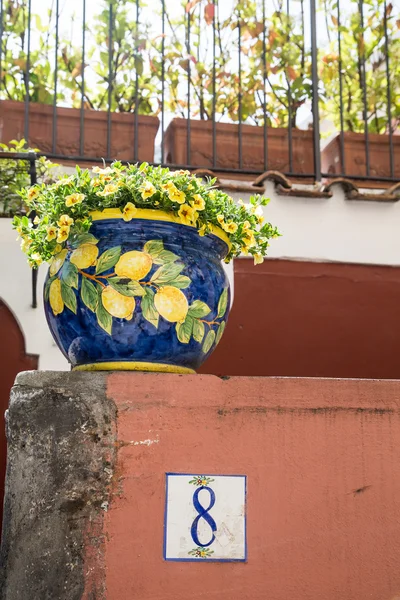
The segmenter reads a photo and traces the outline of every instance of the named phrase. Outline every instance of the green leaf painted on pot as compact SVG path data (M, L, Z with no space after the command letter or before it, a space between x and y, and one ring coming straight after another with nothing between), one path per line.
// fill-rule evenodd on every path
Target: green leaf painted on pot
M176 329L178 340L182 343L187 344L190 340L192 335L194 324L194 318L188 315L183 323L176 323Z
M78 289L78 269L75 265L68 261L66 261L63 265L61 272L61 280L68 286L73 288Z
M110 335L111 335L112 331L112 317L104 307L100 296L97 307L96 312L97 320L100 327Z
M179 256L176 255L170 251L166 250L163 250L157 257L153 259L154 264L161 265L173 262L179 259Z
M168 263L161 267L155 272L150 280L155 282L159 285L164 285L176 279L176 278L181 272L185 267L185 265L181 263Z
M217 317L219 318L224 316L226 312L227 308L228 298L228 288L225 288L222 293L219 300L218 305L218 310Z
M143 296L145 295L145 291L143 287L136 281L130 279L117 277L107 278L107 280L111 287L121 294L128 297Z
M97 244L99 240L93 235L87 232L79 234L78 234L69 238L68 242L71 247L75 248L85 243L88 243L96 245Z
M98 290L94 284L85 277L82 277L81 288L81 298L83 302L92 312L96 312L97 307L99 300L99 295Z
M154 302L154 291L149 288L145 288L145 294L141 302L141 307L143 316L146 320L157 328L158 328L159 318L159 314L155 307Z
M203 353L208 353L212 346L215 340L216 335L214 331L210 330L207 334L204 341L202 349Z
M226 326L226 322L224 321L222 321L219 326L217 330L216 337L216 344L218 344L224 332L225 326Z
M168 285L175 287L179 289L186 289L191 283L191 281L189 277L182 275L178 275L175 279L168 282Z
M118 261L120 257L121 251L121 246L117 246L107 250L98 258L96 268L96 274L100 274L110 269L115 266Z
M148 253L152 256L153 263L159 265L163 265L167 263L173 262L179 259L179 257L170 251L164 249L164 245L162 240L149 240L144 246L144 251Z
M210 307L205 303L199 300L195 300L189 308L188 313L193 317L200 318L205 316L209 314L211 311Z
M61 295L65 305L75 314L77 313L77 300L74 291L63 281L61 281Z
M203 322L198 320L199 319L194 319L193 328L193 336L196 341L200 343L202 343L204 336L205 330L205 326Z
M54 276L50 277L49 278L46 282L44 289L44 297L45 301L49 301L49 295L51 283L57 278L57 275L52 275Z

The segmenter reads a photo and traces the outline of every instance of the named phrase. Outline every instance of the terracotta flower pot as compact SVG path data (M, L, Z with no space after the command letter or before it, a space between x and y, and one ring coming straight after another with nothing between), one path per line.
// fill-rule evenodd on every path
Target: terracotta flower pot
M191 120L190 153L190 163L199 167L213 168L213 125L211 121ZM217 160L216 169L239 169L239 128L238 124L222 123L216 123L216 148ZM264 172L264 127L246 125L242 125L242 169ZM187 150L187 119L177 118L172 120L165 133L164 148L167 163L184 165L188 163ZM310 174L314 172L313 151L313 133L309 130L293 130L293 173ZM268 169L289 172L289 157L288 130L284 128L268 128Z
M340 139L340 135L338 135L328 144L322 152L322 172L329 174L341 174L345 173L347 177L355 176L366 177L365 135L361 133L344 132L344 158L341 154ZM389 136L384 134L369 134L369 153L370 175L376 177L391 177L390 171ZM395 177L400 177L400 136L393 136L394 154L394 165ZM363 179L363 186L376 186L377 182L373 183Z
M107 209L92 213L93 222L89 232L69 241L67 247L53 258L45 285L44 304L47 321L56 342L75 370L133 370L184 373L194 372L214 350L224 331L230 308L229 282L221 262L228 252L229 242L224 232L217 227L207 236L200 236L196 228L183 224L171 214L149 209L139 209L130 222L124 222L120 209Z
M56 154L68 156L80 156L80 109L59 108L57 110L57 125ZM52 153L53 117L53 106L35 103L29 103L29 146L38 148L45 153ZM116 159L134 161L134 113L111 113L111 158ZM107 112L84 110L84 155L91 158L102 158L107 156ZM20 139L24 137L24 124L25 104L21 102L5 100L0 102L0 138L3 143L7 143L13 139ZM154 158L154 143L159 125L159 118L151 116L138 115L138 160L152 162Z

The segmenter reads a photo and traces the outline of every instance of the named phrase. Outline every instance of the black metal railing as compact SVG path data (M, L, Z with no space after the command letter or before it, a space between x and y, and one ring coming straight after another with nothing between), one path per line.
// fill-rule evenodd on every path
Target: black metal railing
M400 68L399 0L367 2L362 0L276 0L186 0L182 4L171 0L153 0L146 5L140 0L105 0L100 4L91 0L68 3L61 0L0 0L0 141L23 137L52 159L89 163L104 160L143 161L183 168L204 168L223 173L258 174L273 169L298 178L317 180L341 176L368 181L396 181L400 179Z

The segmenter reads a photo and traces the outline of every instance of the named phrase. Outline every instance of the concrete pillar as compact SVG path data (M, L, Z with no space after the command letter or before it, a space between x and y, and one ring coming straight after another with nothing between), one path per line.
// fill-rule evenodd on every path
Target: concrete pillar
M19 375L12 392L7 422L8 458L4 525L1 551L0 598L4 600L202 600L205 596L230 600L367 600L395 600L400 594L400 418L400 381L250 378L128 373L75 373L27 372ZM166 473L219 476L247 475L247 560L234 562L213 562L205 558L192 562L166 561L163 554Z

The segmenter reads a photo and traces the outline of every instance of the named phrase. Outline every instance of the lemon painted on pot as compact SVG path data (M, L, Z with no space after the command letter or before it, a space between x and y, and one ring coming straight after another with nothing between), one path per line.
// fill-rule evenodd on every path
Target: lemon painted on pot
M99 253L98 247L93 244L87 243L83 244L73 251L70 258L70 262L75 265L79 269L85 269L95 264L97 258Z
M109 286L103 289L101 297L104 308L114 317L130 320L132 318L135 307L135 298L125 296Z
M175 323L184 321L188 312L189 307L187 298L181 290L172 286L164 286L158 290L154 297L154 304L159 314L165 319L170 322Z
M61 288L61 282L59 279L55 279L50 285L49 298L50 305L55 316L56 315L61 314L64 309L64 302L62 297Z
M144 278L150 271L152 267L152 258L147 252L135 251L130 251L122 255L115 266L115 272L119 277L123 277L138 281Z

